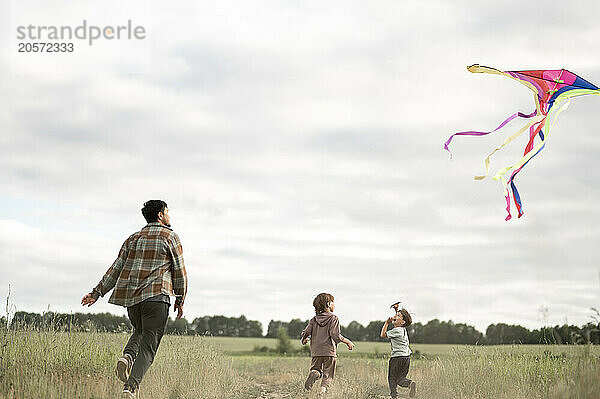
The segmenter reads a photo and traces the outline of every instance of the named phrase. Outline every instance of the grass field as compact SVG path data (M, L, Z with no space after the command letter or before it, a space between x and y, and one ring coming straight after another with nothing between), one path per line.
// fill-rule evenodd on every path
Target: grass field
M252 351L256 347L266 346L270 348L276 348L278 340L274 338L246 338L224 337L206 337L205 339L213 345L228 354L233 355L245 355ZM389 342L363 342L357 341L354 349L351 353L344 344L338 345L338 353L342 356L346 354L379 354L384 355L390 352L390 346ZM428 357L438 357L452 354L453 350L462 346L456 345L422 344L411 344L412 351L418 351ZM291 340L297 350L301 346L299 340Z
M440 345L414 345L413 349L426 354L425 358L413 359L409 376L418 382L418 398L507 398L600 398L600 348L588 346L527 346L479 347ZM276 340L165 336L156 359L142 383L140 398L180 399L189 398L272 398L315 398L315 393L305 394L302 386L309 363L309 357L255 356L248 352L256 345L275 346ZM18 333L5 331L0 333L0 398L116 398L122 387L114 374L115 362L128 338L126 334L36 332ZM387 359L349 357L341 345L335 381L327 396L332 399L351 398L361 399L384 398L387 394ZM388 343L358 343L356 350L366 352L377 349L381 353L388 352Z

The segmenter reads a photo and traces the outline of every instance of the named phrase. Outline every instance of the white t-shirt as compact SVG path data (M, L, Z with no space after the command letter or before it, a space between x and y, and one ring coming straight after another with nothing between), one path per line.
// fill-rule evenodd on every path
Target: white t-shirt
M391 353L390 357L409 356L412 352L409 346L409 341L408 334L405 327L396 327L386 332L389 339L390 337L391 347Z

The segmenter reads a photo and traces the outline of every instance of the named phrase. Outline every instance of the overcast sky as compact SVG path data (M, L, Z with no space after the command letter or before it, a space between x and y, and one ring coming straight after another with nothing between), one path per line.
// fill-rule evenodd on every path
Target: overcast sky
M580 1L565 10L564 2L396 1L127 2L59 1L3 2L0 17L0 171L0 299L5 300L11 286L10 301L16 310L72 312L86 311L124 314L124 309L107 304L108 296L88 310L78 305L82 296L94 287L116 256L123 240L146 224L139 210L145 200L159 198L168 202L172 225L182 240L189 281L185 318L221 314L260 320L265 328L270 319L311 318L313 297L321 291L333 293L342 324L382 319L390 315L389 305L399 299L420 323L435 318L471 324L484 332L488 324L500 322L538 328L544 324L583 324L590 321L590 306L600 306L598 254L600 183L598 175L600 96L576 97L558 120L543 152L530 162L517 179L526 215L505 223L505 205L500 184L492 179L476 182L472 176L482 172L484 157L525 122L516 121L486 138L456 138L452 161L442 147L448 135L461 130L491 130L509 114L534 110L533 96L527 88L503 77L469 73L465 67L475 62L505 70L566 68L594 83L600 83L599 26L594 16L600 15L599 1ZM75 41L73 54L18 54L17 27L26 25L81 25L83 20L97 26L132 24L145 27L145 40ZM493 171L520 158L525 141L520 139L491 161Z

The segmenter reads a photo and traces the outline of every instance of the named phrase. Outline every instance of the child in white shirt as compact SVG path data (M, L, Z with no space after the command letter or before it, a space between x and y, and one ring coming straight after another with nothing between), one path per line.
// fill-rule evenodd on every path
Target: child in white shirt
M383 338L389 338L391 343L391 353L389 362L388 379L390 390L390 396L394 399L398 397L397 386L409 388L409 397L414 397L416 392L416 383L406 377L410 366L410 356L412 352L409 346L409 340L406 328L412 324L412 319L407 310L403 309L398 310L396 315L387 319L382 328L380 336ZM387 331L390 323L394 326L391 330Z

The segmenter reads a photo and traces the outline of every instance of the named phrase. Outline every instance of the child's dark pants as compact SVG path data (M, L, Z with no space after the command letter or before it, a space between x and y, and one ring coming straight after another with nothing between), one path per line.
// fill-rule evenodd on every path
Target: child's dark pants
M131 372L129 379L125 385L137 390L144 375L152 363L165 330L169 312L169 304L162 302L157 302L145 301L127 308L129 318L134 328L133 334L130 338L124 350L124 354L128 354L135 360Z
M397 386L399 385L402 387L409 387L411 380L406 378L409 370L410 360L410 356L401 356L397 357L391 357L389 361L388 381L390 390L390 395L393 399L398 397Z
M336 357L332 356L315 356L311 358L311 364L310 369L319 371L322 377L321 386L327 388L330 386L332 381L334 377L336 364Z

